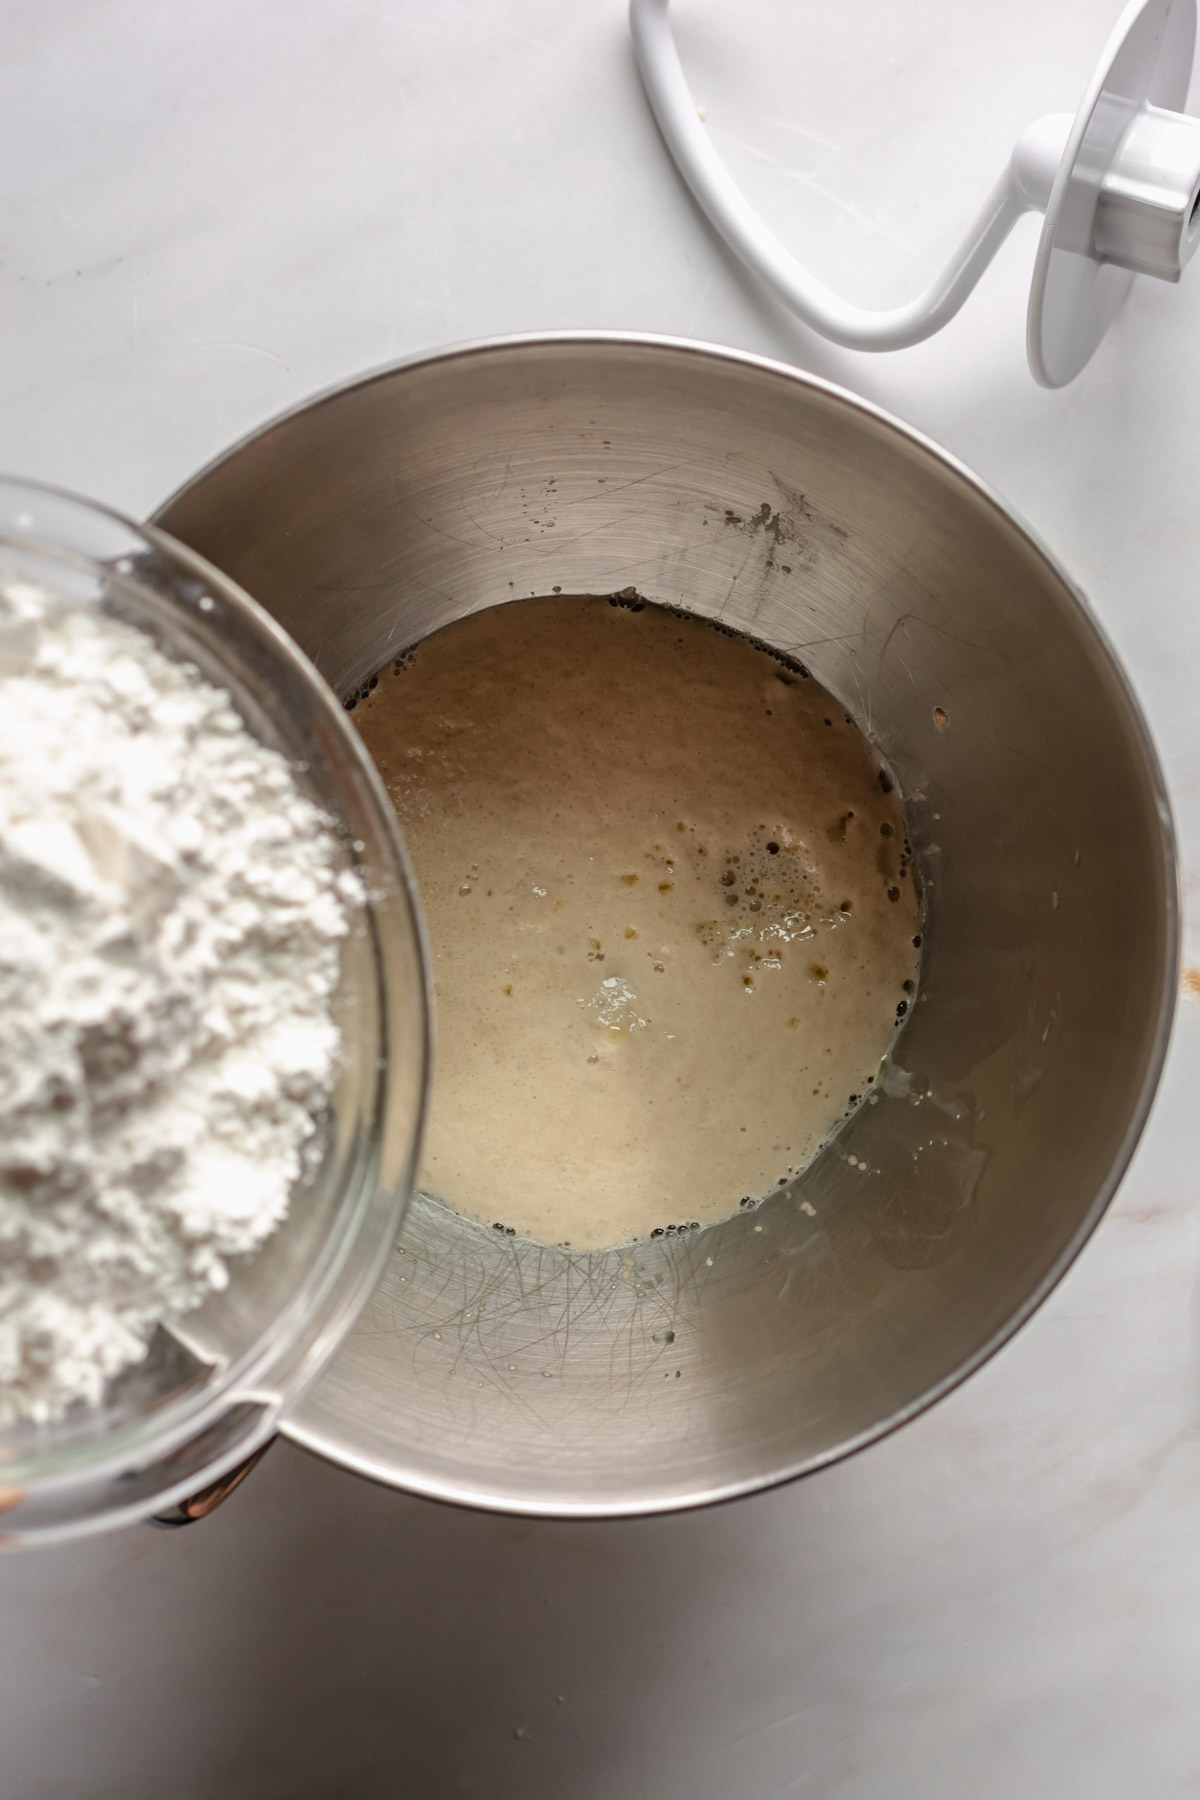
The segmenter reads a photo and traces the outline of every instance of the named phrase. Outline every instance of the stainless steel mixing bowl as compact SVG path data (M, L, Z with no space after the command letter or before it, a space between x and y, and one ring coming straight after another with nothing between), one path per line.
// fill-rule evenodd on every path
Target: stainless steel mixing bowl
M739 1494L819 1466L897 1426L979 1366L1043 1299L1100 1218L1141 1131L1165 1052L1177 972L1177 899L1169 814L1154 753L1126 680L1072 584L991 493L927 441L849 395L785 367L693 344L607 334L487 343L408 362L316 399L234 448L167 504L158 521L225 570L275 614L344 697L399 649L466 612L527 594L628 590L712 616L800 657L874 736L902 782L929 904L922 984L880 1091L793 1186L721 1227L603 1255L578 1255L500 1236L419 1199L368 1314L288 1427L295 1438L358 1471L434 1496L530 1513L642 1513Z

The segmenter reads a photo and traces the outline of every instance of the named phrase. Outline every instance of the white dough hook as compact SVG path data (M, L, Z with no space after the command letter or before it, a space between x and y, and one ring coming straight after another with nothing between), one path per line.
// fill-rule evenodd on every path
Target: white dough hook
M900 350L933 335L957 313L1021 214L1044 211L1045 220L1033 272L1027 323L1027 354L1034 377L1045 387L1063 387L1083 369L1105 334L1137 272L1176 282L1200 240L1200 120L1181 111L1190 79L1196 31L1196 0L1133 0L1120 18L1077 111L1045 116L1023 130L1002 173L955 252L924 294L895 309L875 311L847 303L807 270L774 236L735 185L702 123L676 49L668 16L669 0L630 0L630 23L639 71L662 136L697 201L731 249L804 322L836 343L859 350Z

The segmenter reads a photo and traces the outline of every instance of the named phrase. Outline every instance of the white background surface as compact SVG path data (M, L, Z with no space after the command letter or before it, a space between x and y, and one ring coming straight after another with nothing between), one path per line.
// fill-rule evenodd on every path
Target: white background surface
M137 1531L0 1565L0 1791L16 1800L508 1800L1119 1800L1200 1795L1200 1386L1195 1130L1200 1006L1185 994L1156 1114L1115 1206L1061 1289L1006 1351L934 1412L859 1458L795 1487L703 1515L612 1525L527 1524L450 1511L371 1487L283 1445L211 1521L178 1535ZM1200 959L1200 607L1200 273L1175 290L1142 282L1097 360L1071 390L1042 393L1023 364L1024 304L1037 224L1026 220L959 319L929 345L878 360L826 347L756 293L698 219L656 137L631 61L621 0L0 0L0 463L143 513L228 441L313 389L419 347L495 332L581 325L664 330L763 351L834 377L930 432L997 486L1078 578L1131 670L1164 755L1183 841L1190 955ZM1073 106L1114 18L1115 1L676 0L678 41L711 129L745 187L824 276L864 302L905 298L951 242L1029 117Z

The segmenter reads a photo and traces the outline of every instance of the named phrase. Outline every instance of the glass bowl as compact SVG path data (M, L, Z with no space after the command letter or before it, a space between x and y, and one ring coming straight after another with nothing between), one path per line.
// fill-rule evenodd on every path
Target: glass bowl
M402 1222L415 1170L426 1100L429 1054L426 952L412 872L383 788L336 698L286 633L230 579L165 534L56 489L0 477L0 578L18 575L140 627L171 659L189 664L228 693L251 735L286 757L300 786L333 823L344 867L358 872L367 898L352 916L334 1002L342 1042L339 1072L319 1133L316 1166L294 1187L285 1223L251 1256L229 1258L230 1284L197 1309L154 1330L145 1358L111 1380L98 1407L77 1405L57 1421L0 1426L0 1528L10 1543L60 1539L146 1517L218 1479L263 1445L343 1342L381 1274Z

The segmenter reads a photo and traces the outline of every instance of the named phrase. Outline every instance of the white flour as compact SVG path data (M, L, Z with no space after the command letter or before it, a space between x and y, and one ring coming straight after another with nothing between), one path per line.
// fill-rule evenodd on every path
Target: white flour
M142 1356L151 1325L187 1311L228 1281L225 1258L255 1249L283 1219L293 1183L314 1149L314 1112L329 1098L339 1038L330 1008L357 879L338 870L335 842L326 818L300 793L285 760L252 739L224 693L162 654L142 632L90 609L68 606L23 580L0 584L0 1418L53 1419L74 1401L98 1402L107 1379Z

